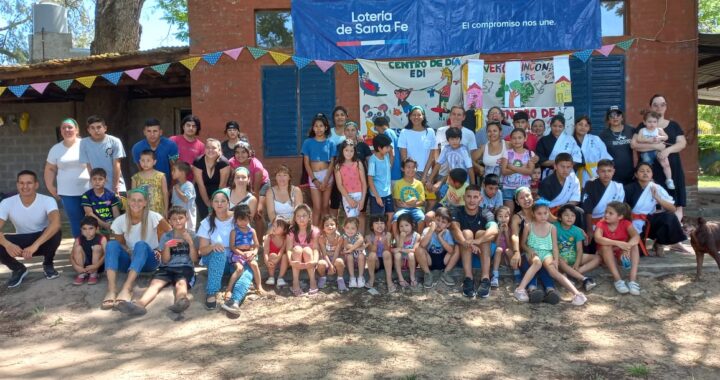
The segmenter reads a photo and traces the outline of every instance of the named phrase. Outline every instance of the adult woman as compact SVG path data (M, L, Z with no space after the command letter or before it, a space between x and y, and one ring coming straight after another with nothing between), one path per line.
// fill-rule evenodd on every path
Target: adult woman
M128 191L128 208L127 213L122 215L113 221L111 228L114 239L109 241L106 247L105 266L108 282L108 291L104 298L101 308L108 309L113 308L116 302L130 301L134 282L139 272L147 272L155 270L158 265L158 256L154 251L158 247L160 237L171 228L169 224L161 214L148 210L148 194L144 188L138 188ZM127 278L118 294L116 288L116 279L118 271L128 273Z
M333 110L332 115L333 117L334 127L330 129L330 134L329 138L336 146L346 139L345 126L347 121L348 113L346 108L342 106L336 106Z
M266 197L266 209L269 221L274 221L276 217L281 217L287 221L291 221L295 206L303 203L303 195L301 189L291 184L291 174L289 168L284 165L280 165L274 174L275 180L275 186L272 186Z
M234 148L243 138L247 140L246 136L239 131L239 125L235 120L226 122L225 130L225 134L228 140L223 141L221 145L222 149L222 155L228 160L233 157L234 153Z
M228 161L233 170L242 167L247 168L249 172L250 187L253 194L258 200L257 209L257 214L262 215L264 204L264 197L270 185L269 175L260 160L256 158L253 150L249 143L241 141L234 147L234 157Z
M573 161L577 163L582 162L582 154L575 140L564 132L565 128L565 119L563 115L556 115L551 120L551 133L543 137L538 141L535 152L539 158L539 164L541 168L546 169L542 176L548 175L551 171L554 164L554 160L557 155L562 152L570 153L573 157Z
M481 146L473 152L472 159L474 168L476 173L481 173L483 169L480 164L484 164L484 171L485 175L492 174L501 175L502 160L507 156L507 144L502 138L502 128L499 122L492 121L487 124L486 130L487 134L487 143Z
M626 185L633 181L633 157L631 144L634 132L632 127L625 124L622 111L616 106L612 106L607 110L605 120L608 127L599 133L599 137L605 144L608 152L615 162L615 173L612 180Z
M686 205L687 199L685 183L685 176L679 153L686 147L687 142L685 138L684 133L679 124L674 121L665 119L665 114L667 110L667 103L663 95L655 94L650 100L650 106L652 111L657 112L660 116L658 123L658 128L662 128L669 137L664 143L643 144L638 142L637 132L645 126L642 122L636 129L632 141L632 147L637 153L658 150L657 158L660 159L667 157L670 163L675 190L671 192L674 196L676 209L675 213L680 221L683 216L683 209ZM668 190L665 184L667 179L658 160L656 160L653 164L652 168L655 181Z
M258 199L249 191L250 187L250 181L249 177L250 173L248 169L244 167L238 167L233 172L232 180L229 193L229 208L231 209L240 204L245 204L249 206L250 210L250 220L252 220L256 214L258 206Z
M228 259L230 252L230 234L233 229L233 215L229 209L229 197L227 189L222 189L214 192L211 197L212 207L207 218L202 220L197 235L199 242L199 248L198 252L201 257L206 257L205 261L208 269L208 278L206 288L206 301L205 306L209 311L217 308L217 294L220 289L223 275L232 273L235 269ZM232 300L239 302L246 294L253 277L252 272L248 267L235 284L232 293Z
M501 139L505 139L512 131L515 128L507 122L504 118L504 114L501 108L497 106L493 106L488 110L486 123L495 122L499 123L502 129ZM476 137L477 147L480 147L488 142L488 135L484 129L480 129L480 130L476 132Z
M83 209L81 205L81 197L84 192L89 189L89 176L86 165L79 161L80 149L79 126L75 120L69 118L62 121L60 130L63 140L52 147L48 154L44 171L44 179L49 193L55 198L61 200L66 214L70 222L72 235L75 239L80 236L80 222L84 215ZM54 185L56 179L58 187Z
M425 112L423 108L419 106L415 106L410 109L408 116L409 121L406 127L400 133L398 140L398 146L400 150L401 158L402 163L409 157L417 161L416 173L416 177L422 181L426 187L426 201L428 209L431 209L435 201L435 195L431 192L433 183L431 178L428 178L432 168L437 151L435 132L432 128L428 128Z
M205 154L197 158L193 163L192 167L196 189L197 216L200 221L208 215L208 211L211 206L210 195L220 188L227 184L230 173L230 168L227 160L221 154L221 144L218 140L210 138L206 141L205 148Z
M584 115L576 119L574 129L574 137L582 156L582 163L577 169L576 173L580 181L580 185L583 186L590 180L597 178L597 164L602 159L612 159L603 141L597 136L589 133L591 129L591 122L588 116Z
M641 248L644 253L648 254L644 246L645 238L654 240L655 255L661 256L663 251L662 246L676 244L687 239L679 221L673 213L676 209L673 199L661 185L653 182L653 169L650 164L641 162L637 166L635 170L635 181L625 187L625 200L632 208L633 226L642 235ZM660 212L655 211L658 204L664 210Z
M204 153L205 146L203 142L197 138L201 130L201 124L200 119L193 115L186 115L180 123L182 134L170 137L171 141L175 142L178 148L179 156L179 160L186 162L190 165L200 156ZM193 176L191 172L187 179L192 182Z

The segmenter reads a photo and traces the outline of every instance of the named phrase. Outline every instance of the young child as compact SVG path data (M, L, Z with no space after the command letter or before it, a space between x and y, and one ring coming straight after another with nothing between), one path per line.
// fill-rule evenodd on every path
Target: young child
M107 238L100 233L98 220L90 216L86 216L80 221L81 235L75 241L70 259L73 267L78 274L73 283L75 285L82 285L87 279L88 285L95 285L98 281L98 275L104 263L104 255Z
M264 295L259 267L257 263L257 256L259 245L259 241L256 232L250 225L250 211L248 206L240 204L233 208L233 229L230 233L230 249L232 254L229 258L230 262L234 265L235 269L228 282L225 297L228 301L222 305L223 309L236 313L239 312L239 302L231 300L231 294L236 282L242 274L247 265L253 270L253 277L255 281L256 291L259 295Z
M457 264L460 257L459 245L456 245L449 227L452 222L452 218L447 207L440 207L435 212L434 219L424 231L416 252L416 258L420 265L421 269L425 272L424 283L424 288L431 288L434 284L431 270L442 270L441 279L444 283L454 285L454 281L449 272L452 271Z
M495 174L488 174L484 179L482 195L482 200L480 206L481 209L484 214L495 214L496 210L502 206L503 206L503 197L501 192L499 191L500 177Z
M91 172L91 180L92 188L84 193L81 198L81 202L85 215L97 219L102 234L109 236L111 224L114 219L120 216L120 200L115 193L106 188L106 171L102 168L94 168Z
M376 295L380 293L375 289L375 273L381 269L385 269L386 281L388 288L388 292L393 292L395 288L392 282L392 266L393 258L390 251L392 248L392 238L390 233L386 231L386 223L384 215L371 215L369 219L372 232L364 238L367 252L368 280L365 285L371 295Z
M530 187L533 198L536 202L540 198L539 194L540 180L542 171L542 167L536 166L538 167L534 167L532 172L531 177Z
M432 179L437 177L435 183L431 184L434 193L436 193L445 182L447 176L452 169L460 169L464 170L470 179L471 183L475 183L475 176L473 172L473 166L472 159L467 147L461 143L462 135L462 131L457 128L448 128L445 133L448 144L443 146L438 157L437 162L428 178L432 181Z
M286 239L289 228L288 222L277 216L271 225L269 233L263 238L263 255L264 261L267 267L268 274L268 278L265 284L270 286L275 285L278 287L282 287L286 285L284 276L288 268L288 259L285 254L286 250ZM277 282L275 280L275 271L279 262L280 266Z
M658 123L661 115L653 111L649 111L644 114L644 127L639 130L637 140L640 143L655 144L662 142L663 143L667 142L668 136L662 128L659 128ZM667 179L666 182L666 187L671 190L675 189L674 181L672 179L672 172L668 157L660 158L657 155L658 151L654 150L642 152L640 154L641 161L652 165L655 160L659 162Z
M364 167L357 158L356 146L354 142L346 139L337 147L341 154L335 167L335 178L338 189L342 196L342 200L346 217L350 218L359 216L365 202L367 191L367 184Z
M368 197L372 197L369 201L369 211L371 215L386 215L386 226L389 230L395 210L391 193L391 168L392 162L388 153L392 150L392 140L386 134L379 134L373 138L373 148L375 152L368 160Z
M344 281L344 275L345 265L344 256L340 252L343 246L343 237L337 230L337 219L331 215L325 215L322 219L323 230L318 239L318 250L320 254L318 262L318 288L324 288L327 280L326 274L336 274L338 290L341 294L349 290Z
M495 211L495 221L497 222L499 231L495 241L495 253L493 261L493 268L491 282L491 288L499 288L499 266L504 257L511 259L513 255L510 226L511 210L506 206L500 206ZM514 275L516 282L520 282L520 269L514 269Z
M604 218L597 223L594 238L603 261L613 277L616 290L621 294L629 293L635 295L640 295L640 286L637 282L637 275L639 263L639 247L640 237L632 224L630 208L626 203L614 201L607 204ZM629 280L627 284L622 279L617 267L618 260L622 261L626 268L629 263L630 271Z
M189 164L183 161L177 161L172 169L172 177L176 184L174 185L171 200L171 204L174 206L180 206L188 210L187 221L187 229L195 231L196 221L196 201L195 203L196 194L194 186L188 179L191 174L191 168Z
M577 280L582 282L585 291L589 291L597 285L591 277L584 276L585 273L599 266L601 262L599 255L591 254L585 255L583 252L583 243L585 236L582 230L578 227L574 225L576 217L573 205L564 205L559 209L558 214L559 220L553 223L557 231L558 246L560 259L558 265L560 271Z
M460 168L450 169L447 179L447 190L445 194L438 204L438 207L460 207L464 206L464 194L467 187L468 173L466 170Z
M320 230L311 224L312 212L309 206L305 204L301 204L296 206L294 211L290 231L286 240L286 248L293 276L292 291L295 296L301 296L305 295L300 287L299 276L301 270L306 270L308 274L310 285L308 295L315 295L318 291L315 275L316 268L319 256L317 240Z
M313 216L312 225L318 225L320 216L328 213L329 204L331 192L336 151L336 146L328 137L330 134L330 126L327 118L324 114L318 113L312 120L308 138L303 143L301 152L303 156L304 167L308 174L308 183L310 188L312 203L317 212Z
M365 287L364 271L365 269L365 246L363 237L359 230L359 218L352 217L345 220L343 228L343 248L342 252L345 256L350 277L349 288L361 288ZM355 275L355 264L357 264L358 272L357 278Z
M583 305L587 300L584 294L578 291L570 281L558 271L556 267L553 263L559 260L559 252L557 242L557 229L548 221L550 214L549 206L542 202L538 202L532 207L534 220L526 224L522 234L521 243L524 251L528 253L531 263L530 267L521 281L519 286L515 289L515 297L521 302L528 302L529 298L525 288L540 268L543 267L548 271L552 278L560 283L573 294L572 304L578 306Z
M511 133L510 138L512 149L507 151L507 156L501 160L501 168L503 187L503 198L505 205L512 210L514 207L514 202L513 198L516 189L530 186L532 172L538 160L537 156L531 151L525 148L526 134L525 130L520 128L515 128Z
M145 150L140 153L139 166L141 171L132 176L132 188L144 187L148 194L148 203L149 209L163 215L166 215L166 207L169 203L168 192L168 188L164 173L154 169L157 162L155 152L151 150Z
M417 283L415 275L416 264L415 253L420 243L420 236L415 229L415 222L413 218L410 214L403 214L397 220L397 228L398 232L395 236L396 247L392 250L394 257L394 264L399 283L405 289L408 285L402 273L402 268L408 268L410 272L410 286L416 287Z
M413 224L418 224L420 229L424 228L424 220L425 216L423 209L425 202L425 190L421 182L415 178L417 162L411 158L407 158L402 162L403 177L394 184L393 189L393 195L396 211L393 217L393 230L397 235L397 222L402 215L407 215L413 219Z
M179 206L171 206L168 212L168 217L172 229L164 234L160 239L158 248L161 252L161 262L153 276L149 286L138 301L130 302L120 302L117 310L135 317L146 314L146 308L166 285L171 284L175 287L174 304L168 308L175 313L181 313L189 307L188 290L194 283L195 274L194 265L198 260L197 242L193 231L187 228L187 210Z

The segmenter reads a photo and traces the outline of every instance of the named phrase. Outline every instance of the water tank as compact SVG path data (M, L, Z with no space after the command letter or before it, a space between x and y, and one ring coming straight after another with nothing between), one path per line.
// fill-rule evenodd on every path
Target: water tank
M49 33L69 33L67 18L67 12L65 7L51 1L41 0L34 4L33 5L33 33L41 33L42 30Z

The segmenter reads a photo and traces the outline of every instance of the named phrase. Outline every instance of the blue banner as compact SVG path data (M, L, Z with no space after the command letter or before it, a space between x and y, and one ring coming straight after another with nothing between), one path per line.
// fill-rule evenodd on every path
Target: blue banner
M368 0L292 0L291 6L295 51L295 55L312 59L333 60L396 58L522 52L583 50L599 48L601 44L600 0L396 0L390 1Z

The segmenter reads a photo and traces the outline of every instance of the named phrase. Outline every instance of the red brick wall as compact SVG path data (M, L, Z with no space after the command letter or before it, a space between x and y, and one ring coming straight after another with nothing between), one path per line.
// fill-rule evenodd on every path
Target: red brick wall
M692 40L684 43L663 43L640 40L626 53L626 117L631 124L637 124L641 119L639 111L647 107L650 96L655 93L664 93L668 102L668 117L680 123L688 137L689 146L681 153L689 185L697 184L696 108L697 26L697 6L694 0L667 1L666 19L663 23L666 2L654 0L628 0L627 37L605 38L605 43L614 43L633 37L647 38L665 41ZM222 137L225 121L237 120L254 145L259 147L262 142L262 116L260 72L262 65L276 65L270 56L266 56L256 61L244 51L236 63L224 57L215 67L200 64L192 73L192 110L203 120L203 132L205 136ZM289 9L290 0L217 0L211 1L189 0L189 17L192 54L199 54L246 45L255 46L254 11L264 9ZM337 103L348 107L351 119L357 120L359 116L358 101L357 74L347 75L342 68L336 66L336 91ZM510 59L537 59L567 52L545 52L532 54L503 54L482 56L488 61L504 61ZM291 163L291 168L299 173L301 161L284 158L263 160L270 169L281 163ZM616 48L613 54L621 54L623 50ZM263 149L257 149L260 156Z

